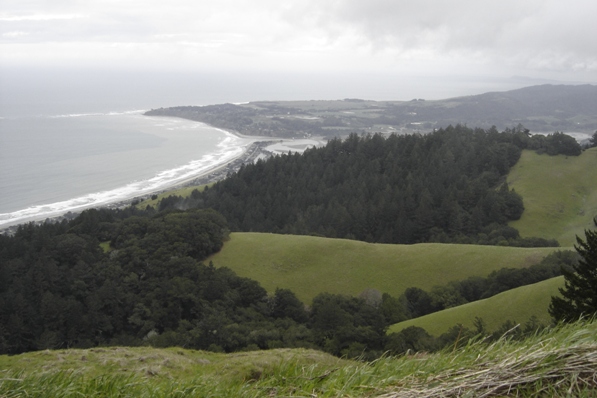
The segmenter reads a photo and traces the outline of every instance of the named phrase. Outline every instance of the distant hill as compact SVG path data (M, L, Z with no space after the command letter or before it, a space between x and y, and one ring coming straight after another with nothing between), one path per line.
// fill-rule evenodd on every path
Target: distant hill
M493 92L472 96L455 98L438 102L446 104L451 103L456 105L446 112L445 121L457 121L481 127L488 124L494 125L505 128L520 123L535 132L572 131L594 131L597 127L595 112L597 108L597 86L589 85L541 85L503 92Z
M226 266L239 275L256 280L270 293L277 288L289 288L305 303L310 303L313 297L322 292L336 293L357 296L366 289L373 288L398 298L409 286L429 290L436 285L444 285L448 282L465 279L471 276L486 276L492 271L505 267L517 268L529 266L538 262L549 253L563 248L525 248L490 246L445 244L424 244L408 245L374 244L351 240L292 235L283 235L260 233L232 233L230 241L226 242L222 250L208 259L217 267Z
M524 324L534 315L543 325L550 325L551 319L547 310L552 296L558 295L558 288L563 286L564 282L563 277L558 277L530 285L524 286L504 292L490 298L473 302L395 324L390 327L388 332L398 332L410 326L422 327L432 335L438 336L446 332L454 325L460 324L472 330L476 329L473 323L476 316L482 318L489 332L495 331L507 320Z
M533 132L581 132L590 133L597 130L597 85L551 85L547 84L503 92L493 92L477 95L430 101L420 99L409 101L375 101L350 99L331 101L260 101L239 105L227 104L204 106L182 106L148 111L145 115L160 116L174 116L204 122L214 126L249 135L264 136L299 137L311 135L328 136L343 136L351 132L410 132L419 131L425 133L437 128L458 124L486 128L496 125L499 130L516 127L520 123Z

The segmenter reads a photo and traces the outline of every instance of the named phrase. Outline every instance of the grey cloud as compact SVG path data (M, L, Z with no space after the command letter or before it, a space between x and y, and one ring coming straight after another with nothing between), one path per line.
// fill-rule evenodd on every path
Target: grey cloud
M343 31L352 31L361 36L366 43L374 49L405 51L420 48L427 48L447 54L455 52L463 54L481 52L495 61L507 57L517 57L527 63L538 62L533 57L543 57L548 63L556 61L563 65L593 65L597 59L597 46L593 43L597 33L597 26L594 22L594 17L597 13L597 2L590 0L570 0L566 2L550 0L505 0L492 2L475 0L455 0L447 1L425 0L343 0L324 2L314 0L305 5L296 6L297 10L286 12L285 17L298 23L316 25L333 36Z
M346 59L365 68L380 65L391 68L405 60L415 69L422 65L435 69L437 62L450 63L458 71L473 63L480 68L503 68L537 70L561 70L597 72L597 47L594 43L597 27L593 20L597 12L597 2L593 0L506 0L497 1L465 0L222 0L215 1L177 0L101 0L90 2L71 0L4 0L0 18L0 43L37 43L42 46L58 43L77 49L89 42L105 44L104 48L114 43L126 43L155 46L146 54L161 58L192 57L202 64L212 59L216 62L227 63L231 61L261 63L263 59L285 65L295 66L298 53L320 62L327 55L330 66L346 66ZM193 47L212 49L209 60ZM110 58L108 52L96 56Z

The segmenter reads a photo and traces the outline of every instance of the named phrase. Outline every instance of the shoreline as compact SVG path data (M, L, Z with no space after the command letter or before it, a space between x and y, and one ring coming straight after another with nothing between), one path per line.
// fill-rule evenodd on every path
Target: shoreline
M196 174L149 192L144 192L137 195L100 204L91 204L43 215L27 217L0 225L0 234L13 234L20 225L31 223L40 224L47 222L58 222L75 218L83 211L93 208L103 208L114 209L130 206L133 202L147 199L154 195L190 186L199 186L222 180L230 173L236 172L242 165L255 162L260 159L266 159L274 155L289 152L301 152L310 147L325 145L325 140L321 137L306 138L297 140L279 137L247 136L234 131L225 130L203 123L208 126L227 134L233 135L245 141L240 146L245 148L240 154L224 162L208 168Z
M232 172L234 168L238 169L245 160L248 153L254 153L255 142L248 144L246 149L241 153L223 163L212 166L194 175L164 186L159 189L141 193L133 196L119 199L100 204L95 204L83 205L79 207L44 215L32 216L27 217L0 225L0 234L11 234L15 232L19 225L31 223L40 224L47 222L59 222L65 219L69 220L74 218L84 211L93 208L102 208L115 209L129 206L135 201L147 199L153 195L175 190L185 186L201 185L213 182L226 177L227 173Z

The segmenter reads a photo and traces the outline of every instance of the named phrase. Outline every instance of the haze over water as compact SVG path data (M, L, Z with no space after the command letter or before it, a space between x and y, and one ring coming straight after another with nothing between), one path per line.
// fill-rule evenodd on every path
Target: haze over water
M259 100L289 100L358 98L380 100L436 99L494 91L501 91L523 86L524 82L468 80L444 82L438 85L418 79L383 81L383 76L364 76L360 79L323 75L286 76L282 75L252 75L149 73L52 70L4 70L0 73L0 226L38 219L130 198L165 188L215 165L223 163L240 154L249 141L203 124L176 118L157 118L142 116L143 111L154 108L182 105L201 105Z

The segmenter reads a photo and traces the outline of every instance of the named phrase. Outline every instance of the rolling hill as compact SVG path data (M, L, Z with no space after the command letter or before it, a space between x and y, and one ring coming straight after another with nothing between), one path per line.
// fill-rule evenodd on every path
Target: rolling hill
M307 236L258 233L232 233L229 241L225 243L222 250L208 259L217 267L228 267L239 275L257 280L269 293L278 288L289 288L304 302L309 303L318 293L327 292L357 296L366 289L373 288L398 298L407 287L419 287L427 290L436 285L443 285L450 281L465 279L470 276L487 276L491 271L506 267L526 267L538 262L548 254L562 248L523 248L473 245L439 244L396 245L388 244L372 244L358 241Z
M432 335L438 336L446 332L454 325L460 324L472 330L476 329L473 323L476 316L485 320L487 330L491 332L497 330L505 321L509 320L523 324L534 315L543 325L550 325L551 319L547 310L552 296L558 295L558 288L564 286L563 277L558 277L530 285L524 286L504 292L490 298L466 304L395 324L390 327L388 332L398 332L410 326L422 327Z

